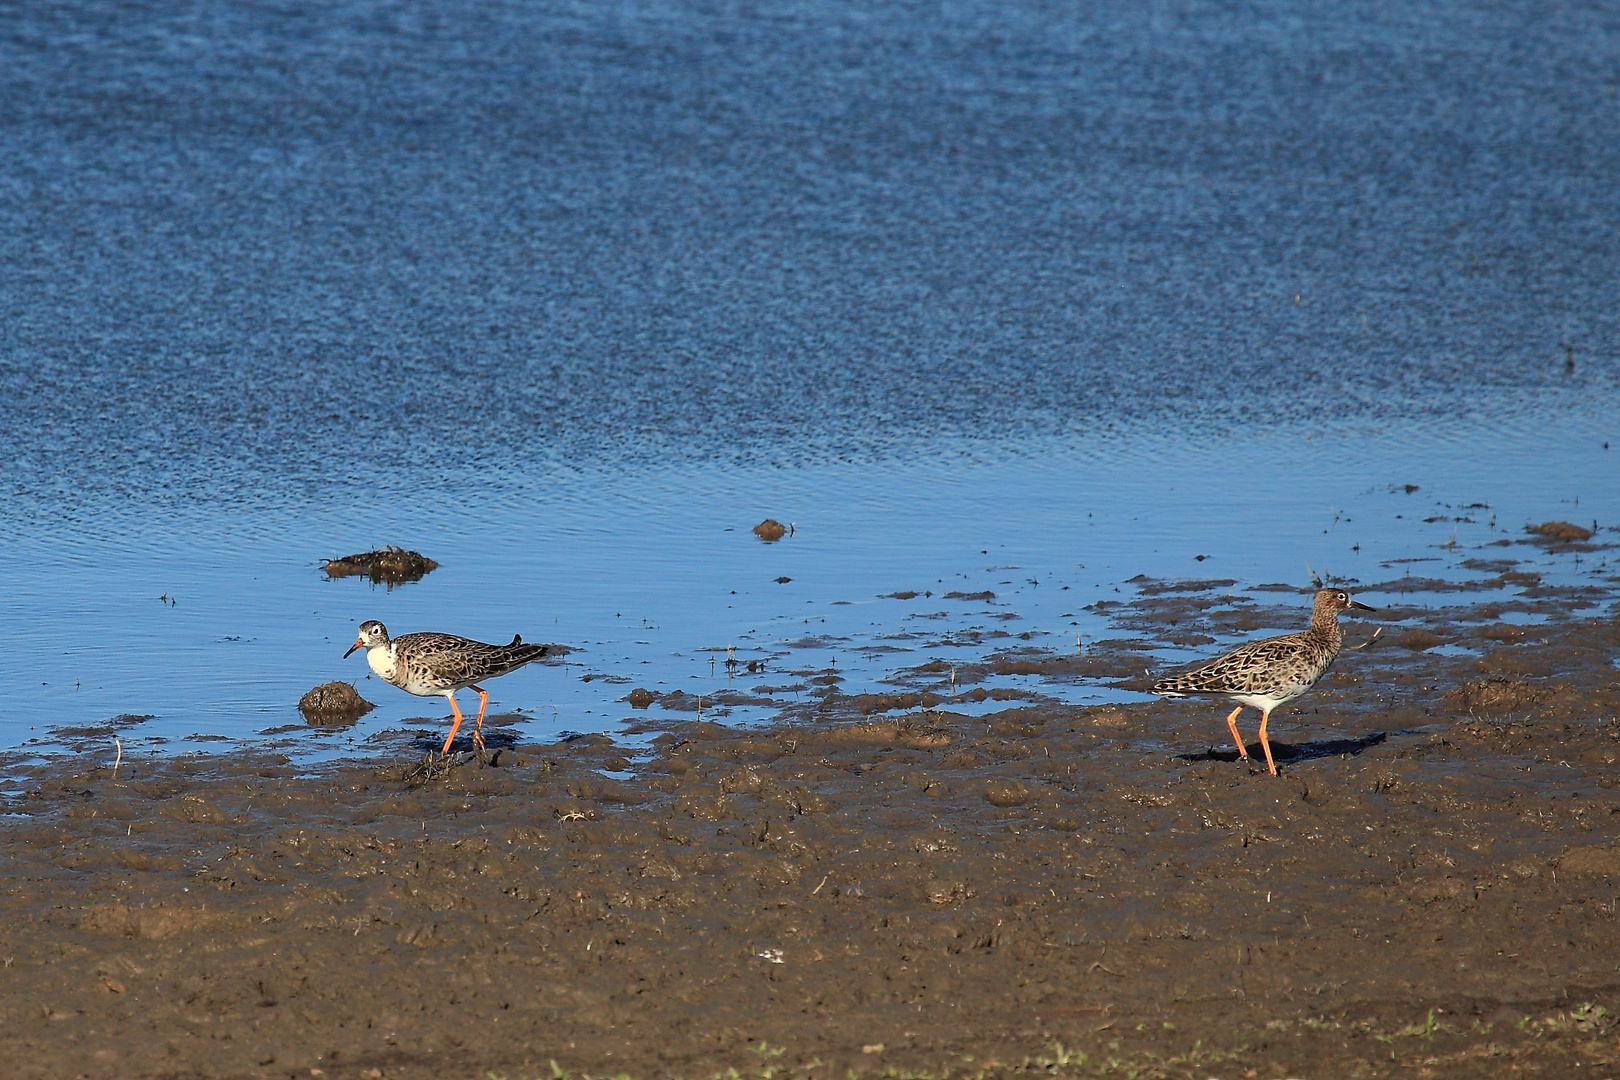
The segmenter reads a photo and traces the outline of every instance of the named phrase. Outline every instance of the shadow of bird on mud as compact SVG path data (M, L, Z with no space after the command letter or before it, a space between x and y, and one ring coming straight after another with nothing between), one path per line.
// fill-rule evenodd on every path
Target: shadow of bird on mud
M1357 755L1372 747L1384 743L1389 736L1386 732L1378 731L1362 737L1350 739L1327 739L1291 744L1273 740L1271 744L1273 756L1279 761L1301 762L1320 758ZM1239 759L1236 750L1211 747L1201 752L1176 755L1177 759L1190 762L1215 761L1233 762Z

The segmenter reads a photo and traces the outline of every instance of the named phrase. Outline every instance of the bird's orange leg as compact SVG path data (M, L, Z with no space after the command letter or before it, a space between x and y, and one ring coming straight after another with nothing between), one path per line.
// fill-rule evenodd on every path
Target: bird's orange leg
M454 721L441 751L442 755L447 755L454 739L464 719L455 700L453 693L445 695L451 706L454 716Z
M474 742L482 755L486 748L481 732L481 728L489 698L485 690L475 685L468 686L480 696L480 706L475 725Z
M1249 757L1246 747L1236 726L1236 719L1244 707L1241 703L1237 708L1232 711L1226 719L1228 725L1235 742L1240 752L1240 758L1247 761Z
M1274 764L1267 737L1267 725L1269 718L1269 710L1262 710L1262 720L1259 731L1259 736L1265 755L1271 776L1278 775Z

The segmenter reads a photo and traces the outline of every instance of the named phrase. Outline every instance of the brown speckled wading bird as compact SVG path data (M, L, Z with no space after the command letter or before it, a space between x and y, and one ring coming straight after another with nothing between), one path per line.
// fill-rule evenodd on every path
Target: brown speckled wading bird
M1320 589L1315 595L1310 627L1304 631L1250 642L1227 654L1155 683L1150 692L1167 697L1202 695L1225 697L1240 704L1225 718L1243 760L1249 757L1235 721L1246 704L1263 712L1258 734L1271 775L1277 775L1267 736L1268 716L1276 707L1309 691L1328 669L1340 651L1342 638L1338 615L1347 609L1376 610L1335 589Z
M507 645L488 644L450 634L430 632L412 633L391 639L383 624L374 620L360 624L357 640L344 655L349 657L356 649L365 648L369 667L381 678L410 693L421 696L443 696L449 701L455 719L441 751L446 755L464 719L454 698L456 690L472 689L479 695L480 703L473 740L481 753L486 749L480 730L488 702L488 693L476 683L504 675L547 654L547 645L525 644L518 635Z

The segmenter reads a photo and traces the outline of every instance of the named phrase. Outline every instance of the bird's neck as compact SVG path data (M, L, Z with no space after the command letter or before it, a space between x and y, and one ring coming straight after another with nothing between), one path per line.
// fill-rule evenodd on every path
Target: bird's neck
M1325 640L1336 650L1342 642L1342 632L1337 611L1325 608L1314 612L1310 629L1312 634Z
M390 642L369 647L366 653L367 662L372 671L385 680L391 681L395 671L395 663L393 647Z

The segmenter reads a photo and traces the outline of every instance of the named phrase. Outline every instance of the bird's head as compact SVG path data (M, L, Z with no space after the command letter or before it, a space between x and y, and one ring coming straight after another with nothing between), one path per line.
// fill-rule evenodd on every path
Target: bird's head
M358 649L387 645L389 641L389 635L383 624L375 620L369 620L360 625L356 642L344 653L345 659Z
M1343 611L1352 609L1372 611L1377 609L1354 600L1346 591L1325 587L1315 594L1314 606L1316 610L1334 616Z

